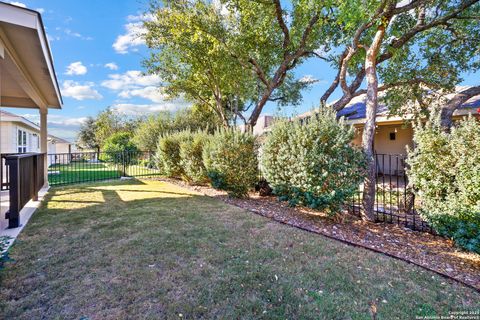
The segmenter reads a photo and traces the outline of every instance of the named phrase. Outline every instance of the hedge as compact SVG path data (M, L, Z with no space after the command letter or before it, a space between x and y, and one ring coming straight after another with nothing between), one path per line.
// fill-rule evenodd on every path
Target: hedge
M340 211L345 203L353 196L364 176L365 160L361 150L351 145L354 133L352 127L345 124L343 120L337 121L335 112L326 108L322 108L305 123L298 121L285 121L276 123L269 135L262 150L261 167L264 176L272 187L275 194L282 200L287 201L293 206L300 204L313 208L323 210L330 214L334 214Z
M203 151L203 161L208 175L214 188L227 191L229 195L236 197L244 197L248 195L248 191L253 187L257 180L258 176L258 163L256 151L255 138L251 133L244 133L236 129L218 129L210 138L206 144Z

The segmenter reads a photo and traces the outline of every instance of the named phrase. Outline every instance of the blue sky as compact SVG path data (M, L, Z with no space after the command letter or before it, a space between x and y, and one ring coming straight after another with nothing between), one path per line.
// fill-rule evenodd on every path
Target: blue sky
M174 110L189 105L184 101L167 101L157 88L160 80L153 76L142 76L142 61L148 54L146 48L137 35L140 31L141 17L148 7L148 0L120 0L114 1L96 0L69 1L61 0L20 0L15 2L19 5L40 11L46 28L54 58L55 66L64 101L63 110L52 110L49 114L49 133L74 141L80 124L88 116L93 116L109 106L129 115L153 113L160 110ZM304 93L304 100L301 106L281 109L281 114L290 115L309 110L318 105L319 99L334 76L334 71L320 59L311 59L299 67L295 72L298 77L309 76L319 80L311 89ZM12 109L12 111L35 121L39 120L36 110ZM272 114L278 113L276 105L271 104L266 107L263 113ZM478 74L465 75L465 84L473 84ZM332 96L333 100L338 97L337 93Z

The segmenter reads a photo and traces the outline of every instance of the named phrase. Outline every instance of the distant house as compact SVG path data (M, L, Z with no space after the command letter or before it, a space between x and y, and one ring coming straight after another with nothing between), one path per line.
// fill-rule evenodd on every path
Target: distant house
M413 129L411 124L407 120L412 118L411 115L404 118L397 116L390 116L388 107L380 103L377 110L376 127L374 142L375 152L379 155L384 155L385 163L380 165L379 171L386 174L394 175L401 174L404 170L405 165L404 161L407 154L407 146L413 147ZM344 117L346 123L355 127L355 136L352 142L356 145L360 146L362 142L363 129L366 119L366 95L362 95L355 98L343 109L337 113L338 117ZM457 120L470 114L480 119L479 109L480 107L480 95L472 98L463 104L453 115L453 119ZM254 129L254 134L259 135L269 132L275 119L270 116L261 116ZM302 114L292 119L298 119L302 122L307 122L310 117L316 113L316 109ZM392 160L402 162L400 163L387 163ZM396 155L392 158L390 155Z
M40 128L38 125L23 117L0 109L0 153L3 154L19 153L40 152ZM47 144L47 150L48 154L58 154L62 153L67 154L72 152L72 143L64 139L52 135L48 135ZM54 161L54 157L48 157L48 166Z
M378 161L383 163L377 164L379 172L392 175L402 174L405 167L405 160L407 153L407 147L413 148L413 128L411 123L407 120L412 118L412 114L405 117L390 116L388 107L380 103L377 110L376 127L374 142L374 149L377 155L380 155ZM340 117L344 117L346 123L355 127L355 136L353 142L356 145L360 146L362 142L363 129L366 119L366 96L362 95L355 98L343 109L336 114ZM480 118L478 110L480 106L480 96L475 96L466 102L458 109L454 112L453 119L457 120L470 114ZM297 117L303 121L308 121L308 118L316 111L310 111ZM395 158L390 156L395 154ZM392 161L401 163L391 163Z
M253 134L256 135L260 135L264 133L264 132L269 130L267 129L272 126L276 118L276 117L269 115L260 115L257 120L256 124L253 128ZM239 129L243 131L246 128L243 124L238 126Z

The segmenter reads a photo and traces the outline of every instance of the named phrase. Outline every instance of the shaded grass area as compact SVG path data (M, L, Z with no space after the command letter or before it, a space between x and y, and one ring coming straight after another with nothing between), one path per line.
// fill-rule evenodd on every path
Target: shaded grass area
M125 168L126 175L139 177L140 176L154 176L159 175L159 170L153 169L138 165L128 165L123 168L123 164L107 163L94 163L83 161L80 161L67 164L54 164L49 167L49 177L48 175L49 184L53 186L58 185L86 182L90 182L120 178L124 174L123 171Z
M13 262L0 274L0 318L30 319L34 318L97 319L137 318L144 319L173 318L278 319L371 319L371 305L375 304L379 319L410 319L418 315L447 315L449 310L479 309L480 295L474 291L417 267L376 253L350 246L274 222L211 198L201 196L164 182L133 180L58 188L52 188L42 207L33 217L10 252Z

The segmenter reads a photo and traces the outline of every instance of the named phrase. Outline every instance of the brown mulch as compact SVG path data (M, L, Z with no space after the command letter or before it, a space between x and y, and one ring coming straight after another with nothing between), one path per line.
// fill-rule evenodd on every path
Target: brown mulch
M192 186L176 179L161 179L198 192L208 196L217 198L227 203L234 205L279 222L342 241L350 244L359 246L385 254L417 265L463 283L475 289L480 292L480 255L463 251L455 247L451 240L424 232L418 232L392 224L384 223L374 223L363 221L354 216L348 214L344 215L342 221L337 221L317 211L302 207L289 207L285 202L280 202L274 196L262 197L255 193L250 194L250 198L244 199L239 199L228 197L225 192L220 191L204 186Z

